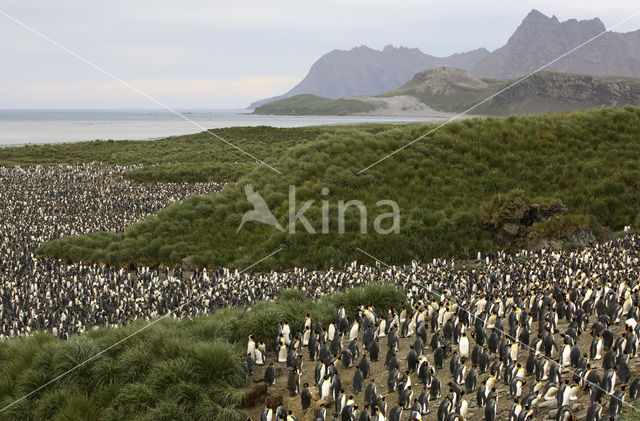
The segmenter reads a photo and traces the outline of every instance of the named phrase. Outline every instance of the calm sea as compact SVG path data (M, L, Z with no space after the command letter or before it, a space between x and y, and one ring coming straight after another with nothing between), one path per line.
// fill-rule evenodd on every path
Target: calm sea
M91 140L153 139L174 135L194 133L203 131L196 126L165 110L137 110L0 110L0 145L18 145L32 143L44 143L73 142ZM209 129L238 126L255 126L264 125L278 127L292 127L363 123L381 123L424 122L439 120L437 117L389 117L367 116L274 116L254 115L246 110L189 110L178 110L186 117Z

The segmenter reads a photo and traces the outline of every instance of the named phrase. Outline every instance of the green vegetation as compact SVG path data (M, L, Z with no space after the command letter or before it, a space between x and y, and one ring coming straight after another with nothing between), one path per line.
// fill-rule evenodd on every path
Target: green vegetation
M487 214L496 198L518 189L526 202L552 203L557 201L567 208L567 215L540 228L533 234L550 235L552 225L566 230L590 224L618 230L634 221L640 207L640 143L636 135L640 130L640 108L626 107L538 116L474 119L452 123L359 175L358 171L419 137L435 125L416 125L363 130L359 127L326 132L312 141L293 146L271 162L282 171L280 175L263 166L255 168L218 194L191 198L175 204L131 227L124 233L97 233L55 241L42 247L40 253L59 258L120 264L178 265L188 256L193 265L216 267L220 265L244 268L282 247L280 252L260 264L259 269L339 266L356 259L368 259L357 253L360 248L390 264L406 263L413 258L426 259L492 250L504 247L496 238L494 230L486 226ZM297 222L295 234L283 233L263 224L248 222L236 233L244 212L254 208L246 199L244 187L251 183L265 200L282 226L287 226L289 211L289 185L296 186L296 212L306 200L314 200L305 216L318 233L310 234ZM374 218L392 209L375 203L386 199L397 201L401 211L400 234L381 235L374 232ZM354 206L346 210L345 234L338 234L338 204L340 200L361 200L367 207L367 234L360 234L359 213ZM322 200L329 202L329 224L327 235L321 233ZM325 197L321 192L325 186L331 192ZM382 226L389 229L388 218Z
M350 115L369 112L375 110L376 106L370 103L354 99L346 99L342 98L336 100L322 97L310 94L300 94L292 97L270 102L255 109L254 114L281 115Z
M18 147L0 148L0 166L66 163L101 162L114 165L144 165L144 168L128 171L125 176L137 182L176 182L237 181L239 177L255 168L264 166L242 152L218 139L206 132L196 134L179 136L149 141L97 141L73 143L33 145ZM320 135L344 129L344 126L332 126L289 128L261 127L236 127L221 129L212 129L211 133L219 136L241 149L272 165L277 165L278 160L287 149L313 140ZM360 130L373 133L388 129L390 125L370 124L358 126Z
M279 299L273 302L258 302L250 309L226 308L192 319L165 319L133 336L37 392L0 413L0 420L196 420L241 421L247 419L242 407L244 395L240 390L246 383L241 357L246 347L247 336L252 333L271 348L277 322L287 320L296 328L301 325L307 312L325 324L335 316L339 304L343 302L351 318L357 304L372 305L381 310L404 302L404 290L389 284L371 284L311 301L296 290L284 291ZM124 328L100 329L62 341L47 333L0 342L0 407L3 408L145 326L149 322L137 321Z
M150 141L100 141L60 144L31 145L20 147L0 148L0 165L5 166L56 163L72 163L97 161L115 165L134 165L145 164L144 168L127 172L127 176L136 181L153 182L235 181L241 175L262 164L257 163L250 157L206 132L196 134L172 137ZM336 129L332 127L316 127L281 129L264 126L260 127L238 127L212 130L210 131L258 158L274 164L277 158L288 148L314 139L319 135ZM376 126L371 125L371 129L375 130Z
M417 97L424 103L435 109L450 112L462 112L508 87L509 89L474 108L471 114L504 116L515 114L537 114L559 112L571 110L585 110L615 103L619 107L627 105L637 105L640 101L640 79L632 78L582 75L545 71L539 72L516 84L516 79L508 80L482 79L483 87L473 86L474 77L468 73L471 83L462 75L459 80L438 80L437 71L429 70L415 75L413 79L404 86L380 96L411 95ZM618 93L621 86L625 88L622 97ZM440 89L430 89L433 84L440 85Z

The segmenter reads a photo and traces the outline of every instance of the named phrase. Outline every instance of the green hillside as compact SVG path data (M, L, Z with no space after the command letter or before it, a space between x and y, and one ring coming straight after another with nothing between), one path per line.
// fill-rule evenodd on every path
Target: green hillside
M331 99L309 94L302 94L268 103L259 107L254 110L254 114L279 115L350 115L369 112L377 108L375 105L355 99Z
M99 141L72 143L32 145L17 147L0 148L0 166L28 165L54 163L73 163L97 161L115 165L146 165L142 168L127 172L126 176L136 181L145 182L188 182L211 181L234 181L254 168L263 166L237 149L206 132L172 137L149 141ZM220 129L212 129L211 133L221 137L239 148L268 163L275 164L280 156L290 147L310 141L322 134L340 130L339 126L280 128L262 126L258 127L236 127ZM388 126L373 124L359 127L363 130L374 132L388 128Z
M432 129L435 125L415 125L364 130L360 128L336 129L285 150L270 161L284 173L280 175L259 165L217 194L186 199L129 228L125 233L99 233L62 239L43 246L40 251L48 256L125 265L132 263L178 265L188 256L193 265L245 267L281 248L280 252L263 262L259 268L324 267L340 265L355 259L359 247L391 264L408 262L413 258L427 259L524 245L553 235L566 242L576 230L590 230L601 236L603 226L616 230L633 222L640 208L640 108L629 107L537 116L476 119L452 123L359 175L359 171ZM294 235L257 222L248 222L237 232L244 212L254 208L247 200L244 189L249 183L260 193L281 225L287 227L289 208L289 185L296 186L296 212L306 200L314 200L305 215L317 233L309 234L299 222ZM501 224L514 221L509 209L523 209L523 205L534 207L544 214L549 209L564 210L521 231L519 235L506 242L500 231ZM374 218L391 209L375 205L378 200L395 200L401 209L400 233L386 235L373 233ZM345 212L345 234L338 234L338 201L361 200L367 209L366 234L360 234L359 213L352 207ZM327 201L329 216L328 233L322 234L322 202Z

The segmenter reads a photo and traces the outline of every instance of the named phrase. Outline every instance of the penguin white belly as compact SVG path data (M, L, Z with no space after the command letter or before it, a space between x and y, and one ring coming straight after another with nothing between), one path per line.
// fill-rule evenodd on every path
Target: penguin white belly
M467 337L465 336L460 339L459 348L459 352L461 357L465 357L465 358L469 356L469 341Z
M278 357L278 362L286 362L287 356L287 350L285 346L281 346L279 350Z
M553 387L549 388L543 397L543 399L546 401L551 401L556 399L557 391L558 393L558 388L556 387Z
M462 418L465 419L467 418L468 410L468 403L467 401L463 399L460 406L460 410L459 412Z
M321 390L321 400L326 400L329 398L330 394L330 387L331 385L329 380L328 379L323 382Z
M516 362L518 358L518 347L517 343L514 343L511 347L510 352L510 356L512 361Z
M570 366L571 362L570 361L570 350L571 348L568 344L564 346L562 356L562 367L566 367Z

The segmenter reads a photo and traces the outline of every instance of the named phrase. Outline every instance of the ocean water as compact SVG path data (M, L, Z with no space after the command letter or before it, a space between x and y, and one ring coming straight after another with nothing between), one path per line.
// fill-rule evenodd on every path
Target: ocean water
M72 142L91 140L119 140L130 139L135 140L154 139L168 136L195 133L202 131L199 127L166 110L137 110L0 110L0 145L7 146L12 145ZM264 125L276 127L300 127L305 126L368 123L388 123L425 122L441 120L437 117L391 117L369 116L276 116L254 115L246 110L222 109L210 110L193 110L183 109L178 111L189 119L208 129L239 126L257 126Z

